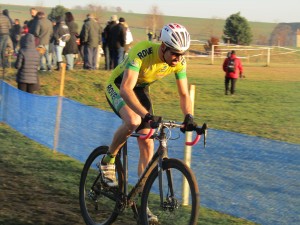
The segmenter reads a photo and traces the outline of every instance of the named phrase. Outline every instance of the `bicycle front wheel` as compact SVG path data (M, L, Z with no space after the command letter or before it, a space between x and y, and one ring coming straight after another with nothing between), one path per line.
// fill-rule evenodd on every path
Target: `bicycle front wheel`
M199 191L196 179L193 173L189 167L181 161L176 159L166 159L163 161L162 168L161 187L160 187L158 167L153 170L147 180L144 187L141 200L140 215L140 219L143 225L161 224L162 225L197 225L200 203ZM188 185L189 204L183 204L182 199L182 183L183 179L186 179Z
M116 158L116 173L119 186L115 188L109 188L103 184L100 173L99 168L99 163L108 150L108 146L100 146L93 151L90 155L86 161L81 175L79 191L79 197L81 213L86 224L89 225L105 225L112 224L116 219L120 211L120 202L121 191L123 187L123 173L121 163L119 158Z

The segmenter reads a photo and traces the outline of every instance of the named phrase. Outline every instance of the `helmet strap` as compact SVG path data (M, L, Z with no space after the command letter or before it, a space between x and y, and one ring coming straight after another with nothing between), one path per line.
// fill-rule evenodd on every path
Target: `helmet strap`
M166 51L170 48L168 47L166 47L164 51L162 48L162 52L164 54L162 56L165 63L166 63L165 56L164 56Z

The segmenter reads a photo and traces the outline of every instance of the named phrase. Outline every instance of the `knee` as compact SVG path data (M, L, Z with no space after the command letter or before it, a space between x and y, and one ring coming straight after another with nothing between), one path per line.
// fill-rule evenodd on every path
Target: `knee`
M132 132L138 128L142 121L141 117L137 115L135 116L134 116L128 119L130 120L124 122L126 123L126 124L129 130Z

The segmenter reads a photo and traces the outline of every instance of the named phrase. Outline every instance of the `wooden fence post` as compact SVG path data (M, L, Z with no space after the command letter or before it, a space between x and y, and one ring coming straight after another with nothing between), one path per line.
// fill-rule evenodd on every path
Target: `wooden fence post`
M189 203L189 193L187 180L184 178L182 182L182 205L188 205ZM184 156L184 161L190 168L191 162L191 156L192 146L189 146L185 145ZM194 114L194 108L195 90L195 85L190 85L190 96L192 103L192 114ZM192 140L192 133L194 132L186 132L186 142L191 142Z
M62 107L62 103L64 92L65 73L66 69L66 65L65 63L61 63L61 76L60 85L60 89L57 106L56 116L55 129L54 136L54 140L53 147L54 153L56 153L58 144L59 142L59 135L61 119Z

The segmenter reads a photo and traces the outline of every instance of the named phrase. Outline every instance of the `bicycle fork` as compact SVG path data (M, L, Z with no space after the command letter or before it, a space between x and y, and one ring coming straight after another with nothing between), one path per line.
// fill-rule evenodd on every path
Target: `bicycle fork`
M161 207L165 210L170 209L168 210L173 210L175 206L176 209L177 207L177 201L175 201L174 196L172 172L169 168L165 171L167 179L167 193L164 193L163 184L163 161L168 158L167 140L164 137L160 142L160 148L158 166L158 175L159 185L160 203Z

